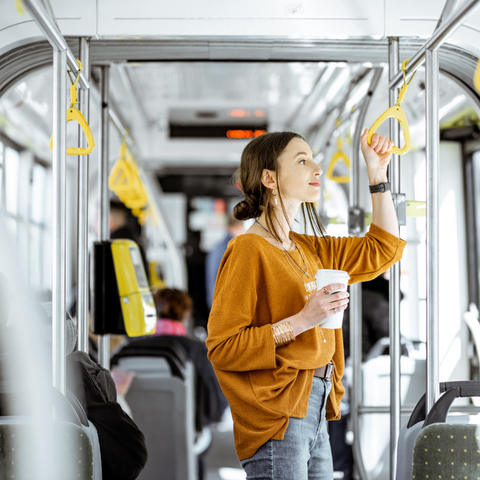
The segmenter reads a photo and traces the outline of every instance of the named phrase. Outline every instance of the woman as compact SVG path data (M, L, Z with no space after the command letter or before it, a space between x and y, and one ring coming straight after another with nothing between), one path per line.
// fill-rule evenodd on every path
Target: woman
M238 180L246 198L235 207L234 214L240 220L257 219L250 229L230 242L219 269L208 327L209 333L207 341L209 356L232 411L236 451L249 480L264 479L333 479L333 470L326 421L340 419L340 401L344 393L341 381L344 368L342 329L322 329L321 325L330 315L346 310L348 303L348 292L329 293L344 286L335 283L316 292L315 274L320 268L345 270L350 274L350 283L371 280L400 260L405 242L399 238L398 223L390 191L372 194L373 216L370 231L362 238L351 237L339 238L325 236L313 206L319 199L321 169L313 160L311 149L300 135L290 132L271 132L252 140L243 151ZM387 151L394 145L390 139L374 134L371 146L366 143L366 129L361 138L362 150L367 166L371 187L387 182L386 172L391 156ZM315 231L315 236L293 234L291 227L300 205Z

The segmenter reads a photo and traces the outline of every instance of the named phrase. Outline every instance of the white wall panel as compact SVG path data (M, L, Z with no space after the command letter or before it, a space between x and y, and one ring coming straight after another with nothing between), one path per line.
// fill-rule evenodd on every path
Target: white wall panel
M401 1L395 0L385 0L385 36L412 36L429 37L434 30L437 24L445 3L445 0L405 0Z
M94 36L96 33L96 0L84 0L80 3L62 0L50 0L61 30L64 36ZM10 49L14 46L26 43L36 38L40 39L44 38L40 31L28 13L23 15L18 14L15 8L15 2L11 0L8 1L4 0L0 2L0 54Z
M400 2L397 0L385 0L385 36L397 36L401 37L414 36L427 38L432 34L435 29L445 4L445 0L404 0ZM459 43L471 45L477 50L480 40L480 11L476 11L467 18L465 24L458 29L448 41L450 43Z
M178 0L174 2L163 0L102 0L98 5L98 35L103 36L117 36L130 35L134 36L187 35L220 35L279 36L312 37L316 38L325 37L384 36L384 0L371 0L367 2L360 2L356 0L312 0L279 2L278 0L245 0L241 2L226 2L222 0L199 1L187 0Z
M80 2L75 2L63 0L49 0L54 10L57 21L64 36L92 36L96 35L96 0L83 0Z

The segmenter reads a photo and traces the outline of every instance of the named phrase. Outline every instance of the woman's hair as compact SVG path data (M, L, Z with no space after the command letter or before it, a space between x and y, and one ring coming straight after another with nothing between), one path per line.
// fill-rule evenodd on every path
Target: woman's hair
M272 192L264 186L261 180L264 168L279 173L279 165L278 158L293 138L305 140L299 133L286 131L284 132L271 132L261 135L248 143L242 153L240 166L235 175L235 182L239 184L245 198L234 207L233 215L240 220L256 219L265 211L267 227L274 237L280 241L280 237L273 224ZM302 203L302 210L304 221L304 227L306 232L307 216L316 236L318 242L318 235L323 236L325 231L320 221L313 203ZM277 173L277 197L285 217L287 216L282 197L281 184Z
M154 299L158 318L169 319L178 321L182 320L183 314L187 311L192 309L192 299L186 292L176 289L160 289L154 295Z

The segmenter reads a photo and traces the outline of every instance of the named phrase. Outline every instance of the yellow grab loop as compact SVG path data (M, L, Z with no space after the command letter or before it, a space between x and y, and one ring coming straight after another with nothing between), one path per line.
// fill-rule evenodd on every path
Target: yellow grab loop
M81 148L71 147L67 148L67 155L87 155L91 153L95 146L94 138L88 123L81 112L76 108L77 102L77 87L81 72L83 68L81 63L78 59L79 69L75 82L70 86L70 99L71 101L70 106L67 111L66 118L67 123L73 120L79 124L87 140L87 148ZM51 151L53 149L53 134L49 143Z
M339 161L343 161L346 165L349 171L351 165L350 160L347 154L343 150L342 146L342 142L339 137L337 140L337 152L333 156L328 167L326 175L329 179L338 183L347 183L351 180L349 176L333 176L334 169L336 165Z
M479 58L477 65L474 75L473 81L475 89L478 91L476 92L480 92L480 60Z
M120 151L120 157L115 164L109 176L109 187L128 208L132 209L132 213L138 212L138 216L143 212L140 210L147 206L148 202L148 197L144 186L140 178L137 165L129 151L127 155L127 148L126 141L123 141Z
M15 0L15 5L17 14L21 15L25 15L26 13L25 9L24 8L23 4L21 0Z
M371 146L372 138L379 127L389 118L394 118L400 123L404 135L405 143L403 150L395 146L387 152L390 153L401 155L407 154L411 147L410 135L408 122L404 111L401 106L401 104L404 100L410 83L417 71L413 73L408 82L406 82L406 77L405 72L407 63L409 58L402 63L402 68L404 83L400 90L396 104L385 111L374 123L369 129L367 137L367 143Z
M410 149L411 145L409 128L407 119L403 109L398 105L394 105L396 106L391 107L380 116L374 123L368 131L367 142L370 146L371 144L372 136L384 121L390 118L394 118L399 121L404 135L405 143L404 147L405 148L401 149L395 146L387 152L392 154L402 155L406 154Z

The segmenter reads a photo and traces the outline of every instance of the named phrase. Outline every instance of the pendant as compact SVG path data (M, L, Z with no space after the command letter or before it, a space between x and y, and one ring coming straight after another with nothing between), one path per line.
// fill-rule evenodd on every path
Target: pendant
M322 340L325 342L323 343L326 343L326 339Z

